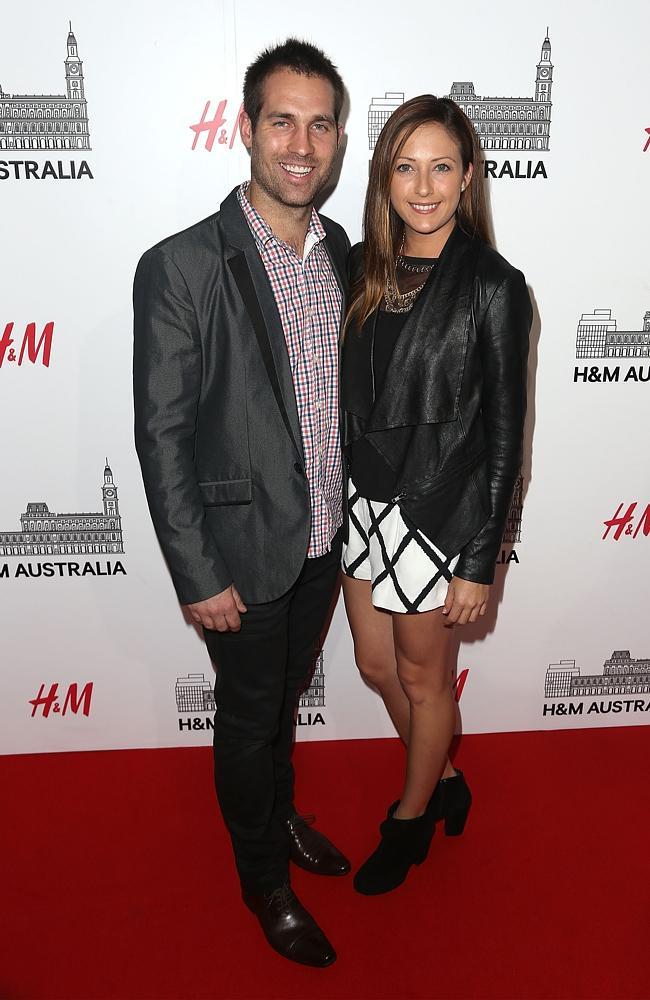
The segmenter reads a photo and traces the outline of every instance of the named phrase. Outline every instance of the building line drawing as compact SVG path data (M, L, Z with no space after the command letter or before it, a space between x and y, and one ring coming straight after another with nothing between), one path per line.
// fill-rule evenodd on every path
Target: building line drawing
M503 536L503 542L509 544L516 544L521 542L521 527L523 507L523 477L520 473L516 481L510 506Z
M179 713L215 712L217 708L215 700L213 686L205 677L204 673L190 673L185 676L178 677L176 681L175 690L177 709ZM308 688L304 691L299 700L299 708L325 707L324 691L323 654L321 650L317 658L313 675Z
M594 309L592 313L583 313L578 323L576 338L576 358L611 358L650 357L650 310L646 311L643 318L642 330L618 330L616 319L612 318L612 309Z
M551 59L551 45L547 31L543 42L535 80L535 92L533 97L482 97L476 96L473 82L454 82L447 97L455 101L471 120L479 137L481 147L485 150L549 150L549 145L552 102L551 95L554 68Z
M514 150L543 151L549 149L552 102L551 97L554 67L551 58L551 45L547 28L536 70L534 95L530 97L503 97L477 96L473 81L455 81L446 97L458 104L472 122L478 135L483 150ZM383 97L373 97L369 108L368 119L369 148L373 151L381 129L392 113L404 100L404 92L386 92Z
M650 694L650 658L636 659L632 658L629 650L617 650L605 661L602 674L582 676L579 668L574 660L562 660L558 663L549 664L545 680L545 698L570 698L592 696L626 694Z
M304 691L299 700L299 708L325 707L324 676L323 651L317 656L314 672L311 679L309 687Z
M369 106L368 119L368 131L369 147L371 151L374 149L380 133L384 125L393 112L405 101L405 95L403 92L385 92L384 97L373 97Z
M0 556L31 556L76 554L109 554L124 553L123 537L117 487L114 482L112 471L106 458L102 489L103 512L85 513L52 513L45 502L30 502L21 517L21 531L0 532Z
M0 150L89 150L90 144L87 104L84 93L83 63L78 54L77 42L71 24L67 39L67 55L65 61L66 93L57 95L37 94L6 94L0 84Z
M186 676L176 678L175 694L178 713L214 712L216 707L212 683L206 680L203 673L190 673Z

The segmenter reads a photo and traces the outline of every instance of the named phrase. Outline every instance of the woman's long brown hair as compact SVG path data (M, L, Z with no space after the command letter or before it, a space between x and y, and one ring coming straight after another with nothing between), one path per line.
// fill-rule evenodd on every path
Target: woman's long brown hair
M421 95L406 102L394 111L382 129L372 158L363 219L364 258L363 273L352 284L345 329L353 322L359 329L382 301L388 278L396 288L396 256L402 237L404 224L391 205L390 190L395 164L407 140L419 126L434 123L442 125L455 141L460 151L464 174L471 163L474 168L472 179L462 193L457 211L457 224L470 236L477 236L489 245L493 243L483 177L481 175L482 155L475 129L461 108L451 100L430 95Z

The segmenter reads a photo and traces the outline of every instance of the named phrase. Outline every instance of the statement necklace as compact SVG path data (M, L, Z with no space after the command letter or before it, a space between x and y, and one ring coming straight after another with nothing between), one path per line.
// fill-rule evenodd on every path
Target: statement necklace
M417 296L425 284L426 280L409 291L401 293L393 287L389 276L387 279L384 296L386 307L386 311L392 313L405 313L410 311Z
M387 279L384 296L387 312L396 313L405 313L410 311L419 293L423 288L429 274L433 267L433 263L417 265L406 262L403 253L405 239L403 235L396 259L396 265L408 272L427 275L422 282L412 289L405 292L399 292L393 285L389 275Z

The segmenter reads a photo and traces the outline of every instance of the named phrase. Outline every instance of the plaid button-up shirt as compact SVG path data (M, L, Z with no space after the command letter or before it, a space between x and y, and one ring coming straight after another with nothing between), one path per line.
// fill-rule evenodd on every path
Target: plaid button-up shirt
M301 433L312 515L308 558L318 557L329 551L333 537L342 523L342 473L339 431L338 384L338 339L341 311L341 293L323 242L326 234L317 212L313 210L305 241L302 259L287 243L281 241L247 199L248 181L238 189L239 203L254 237L272 289L281 319L292 373Z

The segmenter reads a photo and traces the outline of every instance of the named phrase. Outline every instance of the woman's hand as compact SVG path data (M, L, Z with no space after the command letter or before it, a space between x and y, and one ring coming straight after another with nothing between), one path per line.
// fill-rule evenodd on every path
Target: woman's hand
M485 614L490 591L489 585L471 582L454 576L449 585L444 606L443 613L451 624L463 624L476 622L479 617Z

